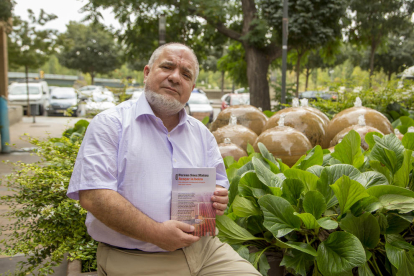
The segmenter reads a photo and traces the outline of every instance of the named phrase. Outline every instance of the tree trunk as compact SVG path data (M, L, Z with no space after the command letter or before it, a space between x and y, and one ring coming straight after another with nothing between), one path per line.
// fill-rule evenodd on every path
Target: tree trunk
M298 58L296 64L296 96L298 99L299 95L299 88L300 82L299 84L300 72L300 65L302 54L298 54Z
M225 95L224 94L224 83L225 71L222 71L221 74L221 79L222 77L221 82L221 96Z
M266 54L259 50L251 46L247 45L247 43L243 43L244 48L246 53L247 71L247 76L249 85L250 93L250 104L257 107L261 107L263 111L264 110L270 110L271 108L270 102L269 87L267 76L268 71L270 63Z
M374 69L374 59L377 46L376 42L374 41L373 40L371 45L370 60L370 66L369 83L369 87L371 87L371 83L372 81L371 79L373 75Z
M309 69L309 67L307 67L306 70L306 76L305 91L309 90L308 89L308 85L309 77L311 73Z
M27 97L27 116L30 116L31 111L30 108L29 91L29 87L28 72L28 66L25 66L25 71L26 81Z
M388 72L388 81L391 81L392 72L390 72L392 71Z
M91 85L94 85L94 73L92 72L90 73L91 79Z

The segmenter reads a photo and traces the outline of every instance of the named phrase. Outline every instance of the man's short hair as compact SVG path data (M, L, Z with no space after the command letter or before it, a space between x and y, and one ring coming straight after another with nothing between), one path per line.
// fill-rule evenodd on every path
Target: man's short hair
M193 56L195 63L195 71L196 69L194 82L195 84L199 74L199 63L197 58L193 50L189 47L188 46L181 43L175 42L170 42L159 47L153 52L149 60L148 65L150 68L151 69L156 59L157 60L158 59L164 48L169 46L176 45L182 46L190 50L190 51Z

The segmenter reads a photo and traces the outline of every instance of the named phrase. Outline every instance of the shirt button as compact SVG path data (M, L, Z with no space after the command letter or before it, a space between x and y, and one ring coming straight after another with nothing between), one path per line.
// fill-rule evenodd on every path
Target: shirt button
M170 137L170 134L166 135L169 137Z
M176 162L178 161L174 158L173 161Z

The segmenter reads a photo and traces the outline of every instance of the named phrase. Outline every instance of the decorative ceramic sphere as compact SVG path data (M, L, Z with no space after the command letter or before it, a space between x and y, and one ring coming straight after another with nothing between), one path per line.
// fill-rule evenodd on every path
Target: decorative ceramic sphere
M267 116L262 113L259 109L253 106L249 105L234 105L236 106L231 106L225 109L219 113L216 119L212 124L211 131L214 131L221 127L228 125L229 123L230 116L233 115L237 117L237 124L242 125L252 130L259 136L262 131L263 127L267 121Z
M342 141L346 134L348 134L351 130L355 130L360 136L361 140L361 146L364 150L368 150L370 146L366 143L365 139L365 135L370 132L377 132L383 134L381 131L373 127L369 126L367 126L365 120L364 115L360 115L358 119L358 125L354 125L346 128L338 133L330 143L330 146L333 147Z
M259 142L263 143L266 147L270 153L271 153L277 158L281 158L283 162L289 166L294 165L299 158L312 148L312 146L308 138L301 132L295 129L288 126L284 126L282 122L280 125L266 130L260 135L253 146L255 151L259 152L258 145ZM283 121L284 117L283 115L279 123Z
M325 126L329 126L328 125L330 121L328 116L318 109L313 107L310 107L308 104L308 99L305 98L300 100L301 104L301 108L303 108L312 112L319 116L323 121L325 125Z
M358 97L354 107L346 109L337 114L330 122L327 128L326 139L326 143L330 143L333 138L341 131L350 126L358 124L358 118L361 114L365 116L366 125L373 127L377 129L384 134L388 134L393 133L393 128L388 119L384 115L377 111L370 108L364 107L361 105L361 101Z
M226 138L224 143L222 143L218 144L219 149L222 157L223 158L227 156L233 156L233 157L237 162L241 157L248 156L246 152L242 148L237 145L233 143L230 142L232 141L228 138Z
M226 138L230 138L233 144L235 144L240 147L245 151L249 142L252 146L254 144L258 136L255 132L246 127L241 125L237 125L237 119L235 116L231 116L229 125L218 128L217 130L212 132L218 144L219 143L223 143Z
M282 114L286 115L285 120L285 125L293 128L303 133L309 140L312 146L313 147L317 145L326 146L323 144L325 135L325 124L319 116L312 112L306 109L299 107L292 107L281 110L272 116L268 121L264 127L263 131L270 129L276 126Z

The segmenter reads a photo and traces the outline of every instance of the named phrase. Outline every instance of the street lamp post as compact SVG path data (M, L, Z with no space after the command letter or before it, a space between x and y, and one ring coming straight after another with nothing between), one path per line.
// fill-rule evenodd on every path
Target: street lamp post
M284 104L286 103L286 77L287 51L288 31L288 0L284 0L283 3L283 27L282 33L283 37L282 42L282 80L281 99L281 103Z
M164 45L166 42L165 38L166 30L166 18L164 14L161 14L159 18L159 46Z

